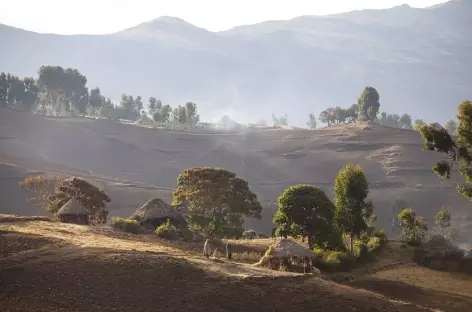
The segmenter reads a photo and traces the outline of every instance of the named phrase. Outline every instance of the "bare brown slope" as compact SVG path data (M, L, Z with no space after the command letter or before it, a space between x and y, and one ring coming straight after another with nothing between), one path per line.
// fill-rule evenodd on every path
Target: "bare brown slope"
M390 229L391 205L396 199L404 199L422 214L431 217L434 211L443 204L452 206L458 218L465 211L469 210L468 203L457 195L452 184L439 181L430 170L439 155L422 152L422 144L418 132L374 126L365 127L357 126L334 127L314 131L304 130L269 130L234 133L177 132L151 129L111 121L80 118L46 118L8 110L0 110L0 160L16 164L21 170L25 168L74 174L89 175L92 180L98 180L109 188L113 201L111 208L121 215L129 216L136 207L157 194L169 201L178 174L188 167L204 165L222 167L232 171L246 179L265 205L275 202L277 195L288 186L297 183L309 183L324 188L330 195L336 172L349 161L362 165L371 184L371 196L376 205L380 226ZM260 231L270 232L273 209L266 209L263 222L248 221L247 227L254 227ZM24 202L17 193L15 199L9 200L9 207L25 206ZM2 183L11 191L14 180L2 174ZM11 195L7 192L1 196L7 198Z
M407 312L434 311L413 302L401 302L390 300L382 295L341 285L312 276L304 276L294 273L274 271L245 264L227 261L215 262L202 258L200 253L185 243L164 241L152 235L138 236L115 232L106 227L91 227L39 221L24 222L20 218L9 223L0 223L0 247L8 252L0 254L0 311L131 311L358 311Z

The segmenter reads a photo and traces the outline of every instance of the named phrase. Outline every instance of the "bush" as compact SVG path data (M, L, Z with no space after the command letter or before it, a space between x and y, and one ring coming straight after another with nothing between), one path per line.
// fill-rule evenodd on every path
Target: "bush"
M367 251L369 252L373 252L377 250L382 246L385 241L384 241L380 238L376 236L375 236L371 238L367 244Z
M387 235L383 229L374 233L374 237L380 238L381 242L386 242L388 239Z
M341 251L334 251L326 250L317 247L313 249L313 251L317 256L319 260L322 264L327 266L330 267L349 266L352 262L352 258L347 252Z
M175 240L179 238L180 236L180 232L175 226L171 224L169 220L167 220L167 222L162 224L158 227L156 228L156 232L158 236L164 239L171 240Z
M115 229L130 233L137 234L139 233L141 229L140 225L136 220L126 219L118 217L112 219L112 227Z

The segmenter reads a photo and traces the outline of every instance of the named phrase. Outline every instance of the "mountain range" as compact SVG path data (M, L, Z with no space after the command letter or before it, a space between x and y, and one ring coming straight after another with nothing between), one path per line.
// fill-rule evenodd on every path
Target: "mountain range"
M253 122L261 118L270 119L271 114L280 115L287 113L290 125L304 125L311 111L317 115L322 110L332 106L347 107L355 102L366 85L373 85L380 94L381 111L393 113L409 113L415 118L443 122L454 117L457 104L465 99L472 98L472 38L472 0L456 0L426 8L415 8L405 5L379 10L363 10L324 16L304 16L284 21L269 21L253 25L241 26L223 32L211 32L174 17L162 17L119 32L103 35L69 35L41 34L0 24L0 70L20 76L35 76L39 67L46 64L77 68L88 78L90 88L99 85L103 94L117 101L122 93L146 97L153 96L172 106L190 101L197 102L202 119L218 118L226 114L240 122Z

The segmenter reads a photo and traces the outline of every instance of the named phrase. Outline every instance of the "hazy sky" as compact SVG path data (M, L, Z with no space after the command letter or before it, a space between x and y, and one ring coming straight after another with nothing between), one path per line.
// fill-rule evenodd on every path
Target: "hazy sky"
M9 0L0 0L0 23L39 32L66 34L98 34L115 32L164 15L179 17L197 26L214 31L224 30L238 25L255 23L267 20L282 19L288 19L302 15L321 15L370 8L385 8L407 3L413 7L424 7L446 1L444 0L319 0L171 0L166 1L152 0Z

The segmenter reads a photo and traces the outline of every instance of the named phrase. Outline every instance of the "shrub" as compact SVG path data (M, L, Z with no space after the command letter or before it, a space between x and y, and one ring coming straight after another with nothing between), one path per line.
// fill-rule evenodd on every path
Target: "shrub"
M112 219L112 227L115 229L130 233L137 234L140 232L140 225L136 220L126 219L118 217Z
M386 242L388 239L387 235L383 229L374 233L374 237L380 238L381 242Z
M175 240L179 238L180 236L180 232L175 226L171 224L169 220L167 220L167 222L162 224L158 227L156 228L156 232L158 236L164 239L171 240Z
M373 252L377 250L382 246L384 242L381 238L375 236L371 238L367 244L367 251L369 252Z

